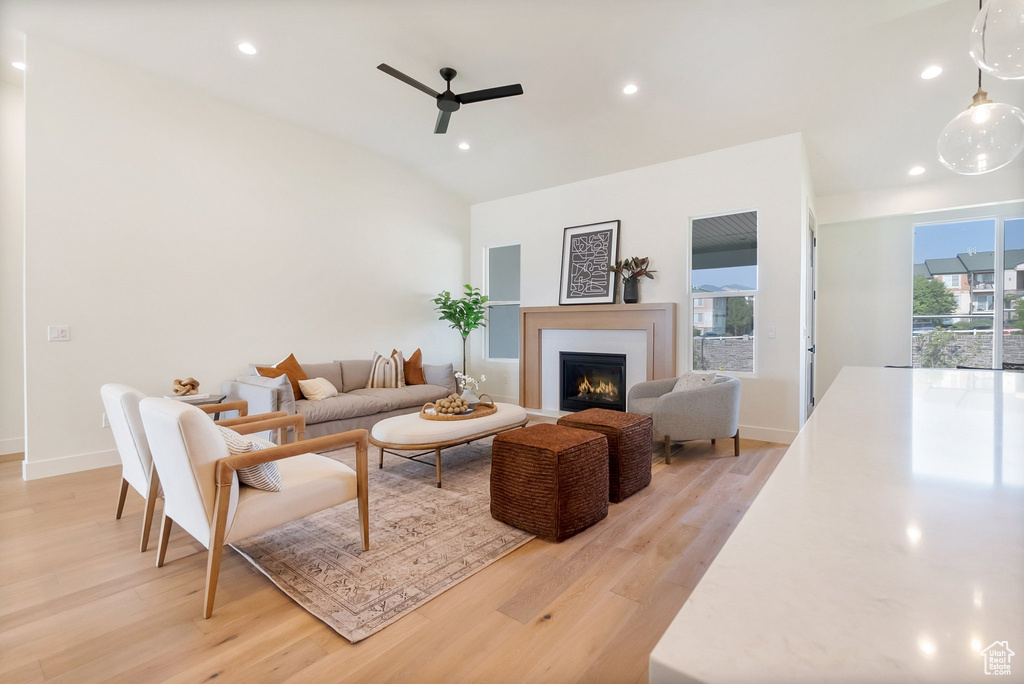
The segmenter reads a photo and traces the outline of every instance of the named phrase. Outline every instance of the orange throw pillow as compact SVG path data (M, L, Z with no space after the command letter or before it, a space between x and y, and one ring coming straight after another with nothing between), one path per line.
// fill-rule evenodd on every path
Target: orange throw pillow
M292 387L294 398L297 400L304 398L299 385L299 380L307 380L308 378L295 358L294 354L290 354L287 358L272 367L256 367L257 374L264 377L278 377L283 374L286 374Z
M404 373L406 385L423 385L427 384L422 370L422 357L421 350L418 348L410 357L404 360ZM393 349L392 355L393 357L398 351Z

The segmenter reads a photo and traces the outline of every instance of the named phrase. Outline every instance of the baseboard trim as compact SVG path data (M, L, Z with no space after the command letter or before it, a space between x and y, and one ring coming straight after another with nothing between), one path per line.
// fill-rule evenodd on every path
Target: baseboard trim
M0 456L11 454L24 453L24 440L21 436L17 438L10 438L0 439Z
M742 440L744 438L783 444L792 444L798 434L797 431L785 430L754 426L740 425L738 429Z
M23 479L28 481L110 466L118 465L120 461L118 451L114 450L109 450L79 454L41 461L23 460Z

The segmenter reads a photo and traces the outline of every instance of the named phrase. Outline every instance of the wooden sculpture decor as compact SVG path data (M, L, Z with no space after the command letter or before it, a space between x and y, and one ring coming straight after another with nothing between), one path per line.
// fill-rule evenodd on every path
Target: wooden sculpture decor
M192 377L190 377L185 380L175 379L173 389L174 393L179 396L184 396L197 394L200 383Z

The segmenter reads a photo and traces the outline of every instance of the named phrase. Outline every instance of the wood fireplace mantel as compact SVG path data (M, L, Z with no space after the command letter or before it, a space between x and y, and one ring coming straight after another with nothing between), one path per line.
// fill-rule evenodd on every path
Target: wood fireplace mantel
M521 352L519 394L520 404L525 408L542 409L542 335L544 330L641 330L646 332L647 350L647 380L673 377L676 372L676 340L677 328L675 303L639 303L533 307L520 308L520 348Z

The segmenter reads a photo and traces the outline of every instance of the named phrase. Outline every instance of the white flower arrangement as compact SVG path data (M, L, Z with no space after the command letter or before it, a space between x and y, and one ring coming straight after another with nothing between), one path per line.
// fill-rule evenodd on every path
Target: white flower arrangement
M480 390L480 384L486 380L486 376L482 373L479 380L457 371L456 370L455 374L460 390L464 391L468 389L474 393Z

